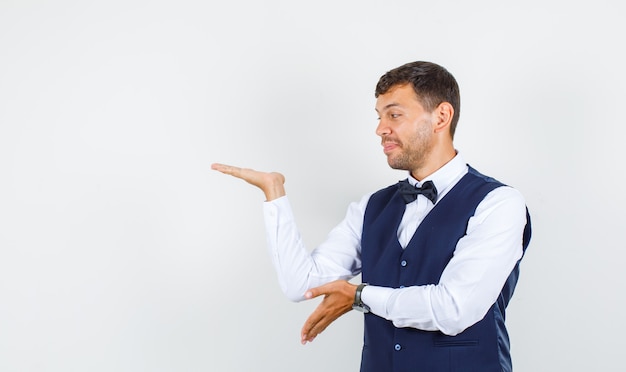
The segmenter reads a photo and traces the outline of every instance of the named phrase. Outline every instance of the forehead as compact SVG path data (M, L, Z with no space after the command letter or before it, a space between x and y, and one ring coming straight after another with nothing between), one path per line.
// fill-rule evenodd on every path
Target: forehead
M379 95L376 102L376 111L381 112L390 108L395 107L407 108L416 107L423 108L411 84L406 84L397 85L392 87L384 94Z

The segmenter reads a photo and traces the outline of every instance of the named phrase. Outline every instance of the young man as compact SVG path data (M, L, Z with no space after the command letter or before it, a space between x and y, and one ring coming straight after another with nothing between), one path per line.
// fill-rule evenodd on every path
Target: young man
M391 168L409 171L407 179L367 195L350 206L345 218L329 235L327 240L309 254L300 238L284 188L284 176L279 173L267 173L215 163L213 169L242 179L260 188L266 196L264 209L268 240L282 289L291 300L298 301L323 295L324 299L302 327L302 343L310 342L337 318L354 308L365 312L365 328L361 367L362 372L403 371L460 371L499 372L512 370L508 335L504 324L505 310L513 293L519 273L519 263L530 240L530 220L524 199L518 191L480 173L468 165L454 147L453 140L460 109L459 89L455 79L445 68L433 63L420 61L409 63L389 71L380 78L376 88L376 109L380 121L376 131ZM361 273L363 284L357 286L347 281Z

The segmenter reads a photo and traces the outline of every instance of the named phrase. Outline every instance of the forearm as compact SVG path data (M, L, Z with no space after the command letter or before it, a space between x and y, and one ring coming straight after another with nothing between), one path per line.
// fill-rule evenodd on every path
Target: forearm
M267 243L270 256L278 277L278 281L281 289L288 298L293 301L300 301L304 299L305 292L309 287L308 280L313 269L313 262L303 243L300 235L293 220L290 208L283 207L284 211L281 212L280 204L288 204L288 200L282 199L274 203L264 203L264 211Z
M391 321L395 326L400 328L409 327L427 331L439 331L447 335L454 336L482 319L495 300L490 298L474 298L471 302L466 302L459 298L448 288L440 284L401 288L403 289L395 289L371 286L367 286L363 292L362 298L374 314Z
M313 251L309 253L302 240L298 230L287 197L264 203L264 212L267 242L270 255L276 270L281 288L288 298L294 301L303 300L306 290L339 279L349 279L355 276L360 269L360 261L358 257L358 238L352 230L350 223L345 220L329 234L328 239Z

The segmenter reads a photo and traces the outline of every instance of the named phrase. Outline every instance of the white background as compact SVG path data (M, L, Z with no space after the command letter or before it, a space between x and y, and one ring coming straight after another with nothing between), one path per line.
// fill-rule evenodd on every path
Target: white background
M462 91L462 111L455 145L473 167L519 189L526 197L534 221L534 234L508 315L515 371L623 371L624 297L624 198L622 192L625 72L623 6L621 1L325 1L206 1L194 0L56 1L0 0L0 371L358 371L363 316L349 312L307 347L299 344L299 329L318 301L293 304L281 294L266 249L261 210L263 194L241 181L210 170L212 161L282 172L307 247L313 248L342 217L349 202L405 176L388 168L375 131L374 86L383 72L413 60L429 60L443 65L456 76Z

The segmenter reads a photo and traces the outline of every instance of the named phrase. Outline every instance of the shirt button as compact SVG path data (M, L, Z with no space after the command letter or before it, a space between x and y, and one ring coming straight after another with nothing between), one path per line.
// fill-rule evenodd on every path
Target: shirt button
M394 348L396 351L400 351L402 347L401 346L400 344L396 344L394 347Z
M406 267L407 266L407 262L406 260L402 260L400 264L401 264L402 267Z

